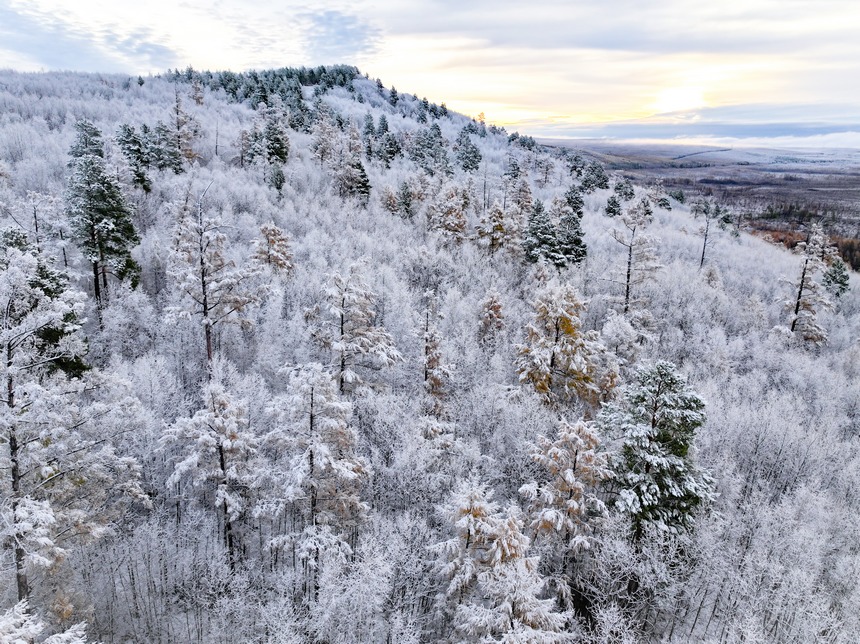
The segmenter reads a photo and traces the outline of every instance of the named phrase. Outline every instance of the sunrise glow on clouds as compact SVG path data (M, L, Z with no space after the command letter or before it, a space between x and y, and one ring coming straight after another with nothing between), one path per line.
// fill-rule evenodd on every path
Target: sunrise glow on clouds
M541 0L529 3L428 1L327 3L152 0L146 3L91 0L0 0L0 66L23 70L60 69L148 74L190 65L200 69L243 69L337 63L353 64L383 82L472 115L484 111L489 121L542 136L634 136L646 131L669 137L673 131L716 136L754 136L819 135L858 129L860 97L860 3L844 0L715 2L606 0L600 3Z

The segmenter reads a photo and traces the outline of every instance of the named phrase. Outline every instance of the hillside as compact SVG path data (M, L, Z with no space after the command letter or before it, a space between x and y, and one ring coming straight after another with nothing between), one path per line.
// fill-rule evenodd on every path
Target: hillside
M5 404L0 429L0 631L32 642L82 623L93 642L203 642L856 642L860 634L858 490L860 486L860 295L855 274L843 292L829 240L813 225L795 253L747 234L712 202L678 204L657 186L632 185L570 150L551 149L368 79L349 66L241 74L188 72L146 77L0 71L0 283ZM84 641L74 628L65 641Z

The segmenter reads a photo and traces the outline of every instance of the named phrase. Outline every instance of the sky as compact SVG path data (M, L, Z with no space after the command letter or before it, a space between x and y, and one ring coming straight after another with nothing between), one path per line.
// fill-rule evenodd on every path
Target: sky
M860 0L534 0L514 2L479 0L352 0L348 2L316 2L225 0L130 0L0 0L0 67L24 71L63 70L156 74L175 67L235 71L273 67L349 63L403 92L413 93L470 115L485 114L487 121L539 137L695 138L829 141L854 146L860 127Z

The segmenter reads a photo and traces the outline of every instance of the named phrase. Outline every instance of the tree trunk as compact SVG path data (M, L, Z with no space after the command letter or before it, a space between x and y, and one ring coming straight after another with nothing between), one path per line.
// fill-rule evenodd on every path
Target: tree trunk
M17 512L20 496L20 484L21 478L19 460L19 446L14 423L9 426L8 440L10 453L10 466L12 497L11 505L13 521L17 521ZM16 529L14 536L14 555L18 601L29 599L29 589L26 565L26 553L22 545L23 535ZM12 376L7 375L7 406L11 409L15 406L14 393L14 385ZM6 347L7 371L11 374L12 362L12 348L10 343Z
M805 277L809 260L807 256L804 262L802 273L798 289L796 303L794 309L794 317L790 328L791 332L795 331L798 316L801 305L803 292L805 284Z
M627 314L629 307L630 293L632 269L633 257L633 237L631 237L631 241L628 247L628 255L626 275L625 300L624 305L624 313Z

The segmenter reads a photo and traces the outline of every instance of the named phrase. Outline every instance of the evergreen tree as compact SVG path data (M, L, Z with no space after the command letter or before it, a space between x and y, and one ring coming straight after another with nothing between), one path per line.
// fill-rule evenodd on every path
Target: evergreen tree
M31 591L33 570L52 568L56 573L71 545L107 534L115 521L119 521L131 497L142 499L137 463L118 454L113 442L118 432L137 427L138 406L128 398L115 405L116 385L97 373L89 373L83 359L86 344L81 331L84 295L69 286L66 276L50 268L20 233L5 232L0 239L0 304L4 313L0 322L0 367L4 393L0 407L0 531L0 548L10 551L19 601L29 598ZM60 574L50 584L57 593L64 592Z
M630 201L636 196L632 185L628 179L621 179L615 183L613 191L618 198L624 201Z
M131 248L140 241L132 221L132 209L127 203L116 180L107 173L100 145L100 133L85 122L81 122L78 128L78 136L70 151L72 158L69 164L71 172L67 186L66 199L66 208L73 234L85 256L92 266L93 286L97 305L101 310L108 288L108 279L111 275L120 280L128 278L135 287L139 274L139 267L130 254Z
M550 215L558 220L558 227L556 236L559 254L563 257L567 265L580 263L586 258L587 248L583 238L584 234L582 230L581 221L583 214L582 210L576 211L569 205L569 201L563 201L555 198Z
M621 445L614 467L618 484L615 506L632 519L632 540L640 542L648 526L674 533L692 528L696 511L715 497L712 478L696 466L693 445L696 431L705 423L704 402L687 384L686 380L670 362L658 362L652 366L639 368L634 383L622 388L620 399L604 407L598 418L598 425L607 435L620 437Z
M598 161L591 161L585 168L580 186L582 192L588 194L597 189L609 189L609 178L603 166Z
M116 136L117 143L129 164L132 174L134 184L141 188L144 192L149 193L152 187L146 172L149 162L149 157L144 140L139 136L133 127L126 124L121 124Z
M616 195L611 195L608 199L605 208L605 215L612 218L620 216L622 213L622 208L618 198Z
M849 274L846 266L840 257L835 257L830 266L824 273L822 277L822 285L827 292L837 299L841 298L850 288Z
M479 168L482 158L480 151L470 140L468 132L465 129L460 132L455 145L457 159L461 166L465 172L474 172Z
M565 258L560 251L556 232L549 215L541 201L535 201L529 218L527 232L523 242L523 247L527 261L533 263L543 260L559 268L563 268L566 264Z

